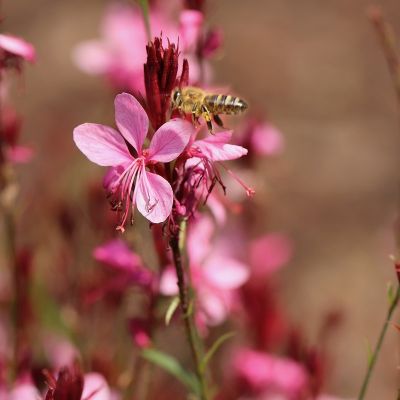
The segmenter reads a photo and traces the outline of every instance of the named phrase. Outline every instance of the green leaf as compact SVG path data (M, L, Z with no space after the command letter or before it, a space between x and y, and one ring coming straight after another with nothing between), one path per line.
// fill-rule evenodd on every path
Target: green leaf
M185 370L177 360L173 357L161 351L154 349L144 349L141 353L142 357L158 366L166 371L175 377L189 389L194 393L199 394L200 390L199 391L200 385L195 375Z
M217 352L224 342L233 337L236 333L234 332L229 332L225 334L224 334L218 338L204 356L200 366L201 370L204 371L207 365L216 352Z
M152 39L150 23L149 16L149 9L148 0L137 0L142 10L143 17L145 24L146 29L147 37L149 41Z
M180 300L178 296L175 296L170 303L166 312L165 319L165 324L168 326L172 318L172 317L176 310L180 302Z

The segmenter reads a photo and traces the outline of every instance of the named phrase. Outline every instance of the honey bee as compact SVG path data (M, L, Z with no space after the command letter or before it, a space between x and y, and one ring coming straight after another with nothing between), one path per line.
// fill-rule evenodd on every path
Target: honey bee
M208 130L212 133L213 126L211 120L213 119L218 126L223 127L223 123L218 114L235 115L245 111L248 107L247 103L242 99L238 97L228 95L216 94L210 94L197 87L185 87L183 88L175 88L172 93L172 100L171 104L172 110L177 109L180 113L191 114L193 124L196 125L200 117L204 118L207 124Z

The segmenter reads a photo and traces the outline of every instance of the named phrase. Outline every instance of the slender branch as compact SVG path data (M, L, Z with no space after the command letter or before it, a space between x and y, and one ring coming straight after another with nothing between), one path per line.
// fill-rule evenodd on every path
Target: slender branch
M187 339L189 343L192 355L192 358L196 368L196 373L200 386L200 392L201 400L208 400L207 387L205 372L201 367L202 353L199 343L199 336L193 317L193 307L191 304L188 287L185 276L180 247L181 238L180 232L172 236L170 240L170 245L173 253L173 257L178 280L179 294L181 311L182 311L185 327Z
M138 0L140 6L142 10L143 18L145 26L147 37L148 41L151 41L152 38L150 21L149 16L149 5L147 0Z
M371 6L368 10L368 16L374 27L379 40L387 62L392 78L394 89L397 97L397 101L400 109L400 56L394 31L391 25L385 20L379 7L375 6Z
M383 17L381 9L376 6L371 6L368 10L368 16L374 27L383 51L392 77L393 86L396 94L399 112L400 110L400 57L393 28ZM363 400L365 396L372 374L390 323L392 316L398 305L400 298L400 286L398 286L395 296L391 301L388 311L374 350L370 359L366 373L359 393L358 400ZM397 270L398 276L399 278L399 273Z
M387 330L393 314L399 302L400 298L400 287L399 285L395 296L391 303L387 312L387 316L382 327L378 340L373 353L369 361L368 368L365 376L363 382L358 398L358 400L363 400L365 396L372 374L375 365L383 343Z

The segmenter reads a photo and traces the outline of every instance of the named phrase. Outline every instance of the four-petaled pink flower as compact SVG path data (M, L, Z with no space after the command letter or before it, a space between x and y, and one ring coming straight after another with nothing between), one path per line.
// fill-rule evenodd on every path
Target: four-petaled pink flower
M210 217L202 217L200 220L194 221L189 232L187 245L189 258L191 278L193 286L196 290L198 306L196 311L196 319L201 329L204 328L204 324L210 326L218 325L225 320L236 304L236 290L246 282L249 276L248 267L228 254L222 253L220 246L216 246L216 250L212 250L212 238L214 230L214 226ZM160 282L160 292L165 295L176 295L178 291L176 273L172 268L168 268L163 272Z
M240 348L234 356L232 367L236 376L249 391L258 399L274 398L274 396L282 396L283 399L292 400L303 398L308 384L308 375L304 367L300 364L293 360L261 352L247 348Z
M153 223L160 223L166 220L171 212L173 201L173 191L168 181L161 176L147 170L159 162L164 163L170 162L177 158L185 148L194 130L193 126L188 122L181 119L173 119L165 123L154 133L148 149L142 149L143 143L146 137L149 126L149 120L143 108L133 96L124 92L115 97L115 119L119 132L110 127L98 124L88 123L83 124L74 129L74 140L78 148L86 155L88 159L102 166L113 166L115 173L109 186L123 208L123 217L118 229L124 232L124 226L131 206L133 212L135 204L140 213ZM132 146L138 155L134 156L129 150L126 141Z
M76 47L73 54L74 61L80 69L89 74L107 77L113 86L121 90L125 89L136 92L144 92L144 86L143 65L146 60L146 51L145 47L148 40L144 22L140 8L119 2L108 6L104 15L101 25L101 38L85 41ZM164 37L168 37L171 41L176 43L178 38L178 31L176 26L160 12L151 9L149 13L150 25L154 34L162 33Z

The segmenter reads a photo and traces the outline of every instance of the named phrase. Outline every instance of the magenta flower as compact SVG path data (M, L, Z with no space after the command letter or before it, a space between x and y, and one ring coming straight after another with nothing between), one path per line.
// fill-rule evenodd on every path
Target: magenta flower
M231 131L218 132L214 135L209 135L202 139L194 140L195 136L192 137L192 141L186 152L188 159L185 164L183 175L182 183L177 200L181 206L179 212L183 215L191 217L194 214L200 204L208 199L211 193L218 183L225 193L226 188L218 167L222 167L245 189L247 196L253 196L254 190L248 186L230 170L222 162L237 159L247 154L247 149L241 146L230 144L232 133ZM219 201L216 196L213 200L213 210L217 211L219 220L225 218L221 213L221 204L215 204Z
M0 398L10 400L37 400L41 399L40 393L36 387L30 382L23 382L21 383L17 383L7 396L6 391L3 394L0 389Z
M138 92L144 92L143 64L146 60L146 45L148 40L142 15L139 8L121 4L113 4L107 8L101 27L101 38L82 42L75 50L73 56L78 67L88 74L106 76L115 87ZM178 30L160 13L150 10L150 24L154 34L162 34L173 42L177 42L178 36Z
M235 355L233 362L233 368L236 375L251 392L255 394L257 399L274 398L273 395L279 395L288 400L293 400L303 398L308 384L308 374L302 365L292 360L260 352L245 348L241 348Z
M276 233L270 233L251 241L249 250L250 256L250 262L252 269L251 273L255 280L268 277L289 262L292 255L292 244L288 237L282 234Z
M160 223L165 221L171 213L173 201L173 194L172 189L168 181L159 175L148 171L146 167L150 168L159 162L164 163L171 162L180 155L188 143L194 129L190 123L181 119L174 119L167 122L154 133L148 149L142 149L143 143L146 137L149 126L149 121L146 113L137 100L131 94L123 93L116 96L115 101L115 118L119 132L110 127L98 124L86 123L75 128L73 134L76 145L91 161L103 166L111 166L120 171L114 177L109 186L123 209L123 213L121 222L117 229L124 231L124 226L131 207L133 213L135 204L140 213L153 223ZM137 156L132 155L127 146L126 141L136 150Z
M203 217L193 225L188 236L188 252L192 282L197 294L198 306L196 318L198 323L205 324L210 326L217 325L223 322L235 305L236 295L235 291L247 281L249 274L248 270L245 265L228 255L212 251L212 246L211 242L214 229L211 219L207 217ZM176 275L174 270L170 268L163 273L160 283L160 290L163 295L174 295L178 292Z
M81 397L82 400L112 400L112 394L108 384L103 376L98 373L93 372L85 374L84 379L83 391Z
M151 285L153 278L152 272L144 267L141 258L129 248L126 242L120 239L115 239L95 248L93 252L93 257L98 261L114 269L124 278L121 283L124 287L128 285L135 284L146 288ZM118 276L116 276L116 282L119 282ZM107 283L112 284L112 280Z
M0 49L6 54L6 58L9 57L16 57L30 62L34 62L36 58L35 48L32 45L21 38L12 35L6 34L0 34Z
M189 152L193 157L197 157L206 162L212 162L234 160L240 158L248 153L247 149L241 146L230 144L232 137L232 131L221 131L223 132L218 132L212 136L210 135L203 139L195 140L191 146Z
M276 156L281 154L284 149L284 138L281 132L277 128L267 121L260 120L254 117L247 119L246 123L240 128L235 136L236 143L244 146L248 148L250 152L250 156Z

